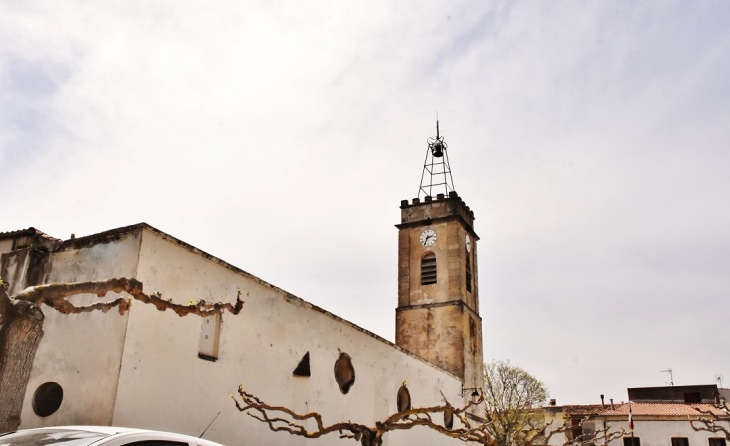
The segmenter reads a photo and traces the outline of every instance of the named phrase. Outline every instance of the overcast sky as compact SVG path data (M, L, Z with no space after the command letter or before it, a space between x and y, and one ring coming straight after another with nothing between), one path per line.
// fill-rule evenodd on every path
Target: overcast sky
M730 5L725 1L616 1L282 2L247 1L51 2L0 0L0 232L33 226L65 240L143 221L388 339L394 340L394 309L397 303L397 229L400 201L417 196L427 138L434 135L436 111L448 146L455 188L476 214L485 359L508 359L543 380L558 404L599 403L599 393L622 402L628 387L663 385L672 367L675 385L711 384L719 374L730 388Z

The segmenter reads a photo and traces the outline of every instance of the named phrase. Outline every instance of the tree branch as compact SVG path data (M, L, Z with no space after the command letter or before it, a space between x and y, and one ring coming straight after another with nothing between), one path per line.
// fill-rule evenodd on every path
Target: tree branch
M202 317L207 317L226 310L235 315L241 311L243 302L239 291L235 304L218 302L211 304L204 300L192 301L187 305L177 304L168 299L163 299L160 293L149 295L143 293L143 284L136 279L116 278L107 280L71 283L51 284L29 287L13 298L37 304L45 304L64 314L77 314L100 310L104 312L116 307L122 315L131 305L131 300L121 297L111 301L101 302L84 306L77 306L68 301L68 297L80 294L95 294L100 297L104 297L109 291L117 293L126 292L134 299L144 303L153 305L160 311L171 310L182 317L192 313Z
M605 445L614 440L629 435L622 427L618 431L609 432L611 426L609 425L590 434L584 434L568 440L564 442L562 446L570 446L597 445L599 440L604 439L601 445ZM547 445L554 434L564 433L571 430L575 427L567 424L553 430L548 430L552 421L537 428L529 428L523 429L524 438L524 442L523 446L528 446Z
M730 408L727 403L725 403L716 405L718 409L722 410L725 414L721 416L714 412L709 410L704 410L696 407L692 407L699 413L707 417L698 417L697 420L693 420L688 416L691 428L695 431L706 431L712 433L720 433L724 434L727 440L730 441L730 429L715 423L718 421L730 421ZM701 426L695 426L695 422L703 423Z
M341 438L353 438L365 444L381 445L381 437L387 432L395 430L406 430L418 426L425 426L444 435L464 441L471 441L490 446L494 444L493 437L487 432L487 428L491 422L473 426L465 415L468 409L483 403L483 396L461 408L456 408L446 401L445 405L416 408L394 414L382 421L377 421L374 426L367 426L349 421L341 422L328 426L324 425L321 414L314 412L299 414L284 406L274 406L266 403L256 396L244 390L241 384L238 389L242 403L231 394L238 410L260 421L267 423L270 429L275 432L282 431L308 438L317 438L335 431L339 432ZM450 411L461 420L463 427L450 429L434 422L432 418L433 414L446 412ZM317 426L316 430L308 431L301 421L314 420ZM284 414L286 418L269 415L278 412ZM351 432L343 435L342 431Z

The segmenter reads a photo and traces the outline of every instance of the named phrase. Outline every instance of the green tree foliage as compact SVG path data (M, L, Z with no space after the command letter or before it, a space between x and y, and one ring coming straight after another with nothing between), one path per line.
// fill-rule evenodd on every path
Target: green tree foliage
M539 431L539 427L543 425L543 418L541 407L545 405L548 395L545 385L533 376L519 367L511 365L509 361L495 360L484 365L485 378L484 397L488 415L494 422L487 428L498 446L510 446L521 445L525 443L525 435Z

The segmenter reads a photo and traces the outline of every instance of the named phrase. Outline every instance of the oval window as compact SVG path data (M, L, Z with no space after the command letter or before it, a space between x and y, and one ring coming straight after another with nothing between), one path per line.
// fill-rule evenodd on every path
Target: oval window
M444 412L444 425L447 429L451 429L453 428L454 416L453 411L447 408Z
M341 353L335 364L334 369L335 377L340 389L343 394L347 394L354 383L355 379L355 373L350 356L345 353Z
M59 408L63 399L63 389L57 382L46 382L37 388L34 394L32 402L32 407L35 414L41 417L46 417L56 412Z

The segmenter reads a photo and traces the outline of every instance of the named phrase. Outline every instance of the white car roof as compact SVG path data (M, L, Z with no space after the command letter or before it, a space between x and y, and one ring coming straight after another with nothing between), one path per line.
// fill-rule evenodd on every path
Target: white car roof
M188 435L170 432L153 430L111 426L95 426L81 425L79 426L50 426L39 428L34 428L29 430L69 430L84 431L109 435L109 436L113 435L139 433L157 433L163 435L185 438L194 440L199 446L224 446L206 439L198 438Z
M123 427L109 426L96 426L81 425L77 426L47 426L39 429L52 429L75 430L86 431L105 434L111 435L119 433L138 432L149 432L150 430L130 428Z

